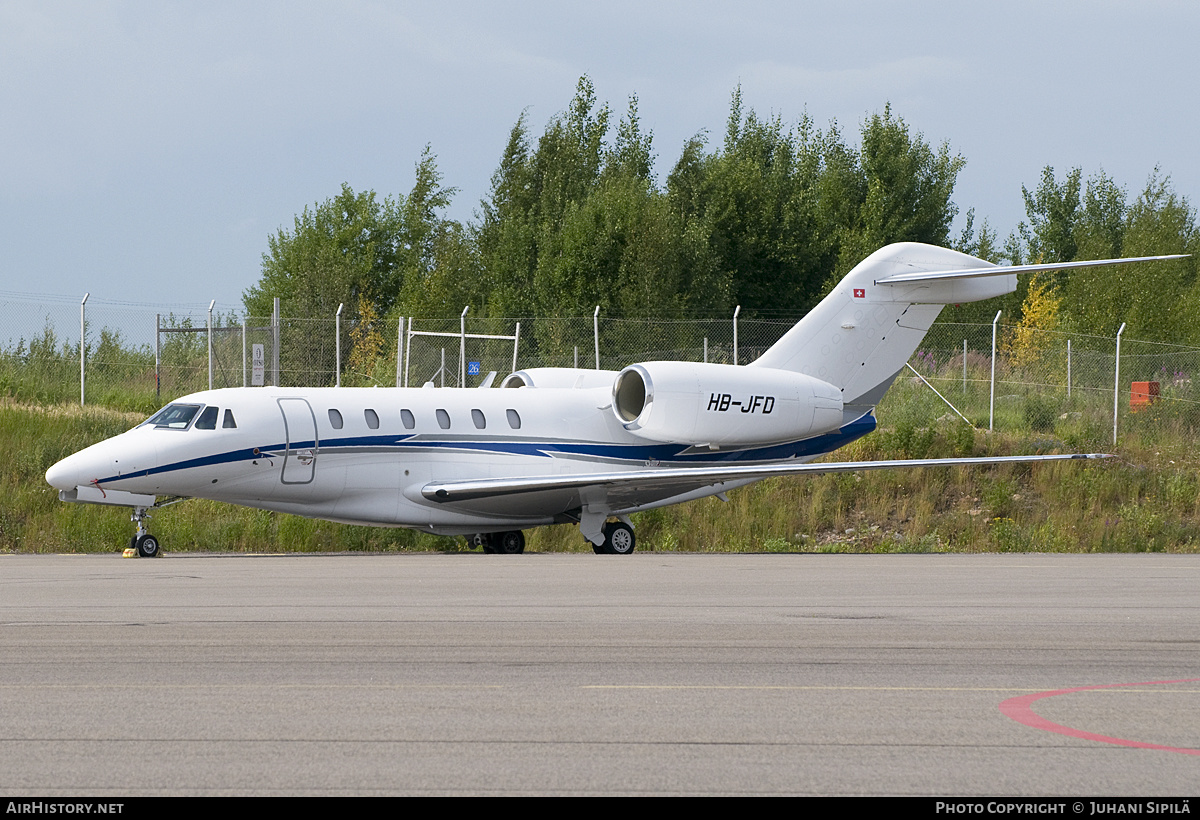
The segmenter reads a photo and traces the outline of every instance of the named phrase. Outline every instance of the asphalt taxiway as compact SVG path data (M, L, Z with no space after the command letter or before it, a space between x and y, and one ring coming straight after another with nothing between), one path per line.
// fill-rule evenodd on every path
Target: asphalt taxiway
M4 795L268 794L633 794L1172 795L1192 793L1200 779L1200 555L691 555L639 553L632 556L432 554L296 556L168 555L154 560L98 556L0 556L0 793Z

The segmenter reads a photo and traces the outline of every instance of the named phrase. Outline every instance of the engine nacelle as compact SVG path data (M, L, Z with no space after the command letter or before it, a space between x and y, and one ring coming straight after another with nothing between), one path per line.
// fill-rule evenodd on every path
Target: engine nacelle
M790 441L838 429L843 422L841 390L809 375L769 368L682 362L648 362L631 365L619 373L613 385L613 410L621 424L634 435L660 442L711 446L747 446Z
M500 387L505 388L535 387L540 388L572 388L579 389L611 386L618 371L576 368L540 367L542 368L530 368L512 373L503 380Z

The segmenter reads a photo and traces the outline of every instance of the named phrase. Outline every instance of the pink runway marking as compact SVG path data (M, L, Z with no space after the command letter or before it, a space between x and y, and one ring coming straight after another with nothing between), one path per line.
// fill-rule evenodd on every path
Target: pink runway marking
M1013 698L1003 701L999 706L1000 711L1008 717L1030 727L1077 738L1129 747L1173 752L1192 755L1200 755L1200 749L1173 747L1106 736L1061 725L1041 717L1033 711L1032 704L1040 699L1067 694L1093 690L1113 688L1188 683L1200 681L1200 678L1179 680L1088 686L1042 692Z

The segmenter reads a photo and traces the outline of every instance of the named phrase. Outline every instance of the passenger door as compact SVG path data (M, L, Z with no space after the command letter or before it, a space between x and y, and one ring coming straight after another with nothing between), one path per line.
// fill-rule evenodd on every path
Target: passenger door
M315 472L315 462L318 450L318 443L315 417L308 402L301 398L281 398L277 401L283 416L285 429L286 447L281 477L281 482L285 484L304 484L312 482Z

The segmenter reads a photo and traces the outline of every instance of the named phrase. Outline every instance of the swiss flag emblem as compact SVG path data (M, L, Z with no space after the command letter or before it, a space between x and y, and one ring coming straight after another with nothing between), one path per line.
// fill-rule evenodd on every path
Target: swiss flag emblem
M865 298L865 289L861 288L854 288L853 291L853 298Z

